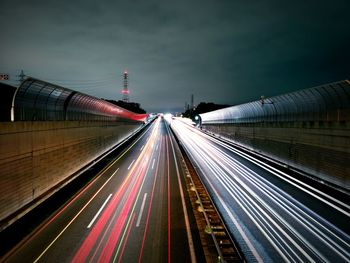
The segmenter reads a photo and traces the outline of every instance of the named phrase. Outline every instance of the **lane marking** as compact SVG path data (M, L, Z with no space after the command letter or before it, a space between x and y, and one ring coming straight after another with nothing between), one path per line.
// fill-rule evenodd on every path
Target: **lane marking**
M154 169L155 159L155 157L153 160L151 169L153 170Z
M140 225L140 223L142 216L145 204L146 199L147 197L147 193L145 193L144 196L141 207L139 215L137 220L136 227L139 227Z
M93 224L102 211L109 200L111 198L112 194L110 194L105 201L98 211L95 215L93 219L91 221L87 227L89 229Z
M129 166L128 169L129 171L130 169L134 163L135 162L135 158Z
M139 150L142 151L145 145L142 145L141 149Z

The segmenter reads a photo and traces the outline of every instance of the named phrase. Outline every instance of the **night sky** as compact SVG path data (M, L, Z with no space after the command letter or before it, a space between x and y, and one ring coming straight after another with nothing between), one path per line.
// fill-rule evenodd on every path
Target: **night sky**
M6 1L0 0L0 23L1 27L0 50L0 73L10 73L14 85L21 68L28 75L62 85L98 97L117 100L122 98L122 73L127 68L130 79L130 100L138 103L149 112L183 111L186 102L190 103L190 95L194 94L195 104L202 101L233 105L259 99L261 95L270 96L350 78L350 0L334 0L330 1L236 0L190 1L180 0L101 1L72 0L50 1Z

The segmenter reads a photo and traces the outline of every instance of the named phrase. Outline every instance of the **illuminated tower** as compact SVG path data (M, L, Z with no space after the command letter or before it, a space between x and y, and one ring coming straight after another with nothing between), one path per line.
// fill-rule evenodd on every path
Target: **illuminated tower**
M127 70L125 70L123 76L123 91L122 89L123 99L121 99L125 102L129 102L129 98L128 81L128 74Z

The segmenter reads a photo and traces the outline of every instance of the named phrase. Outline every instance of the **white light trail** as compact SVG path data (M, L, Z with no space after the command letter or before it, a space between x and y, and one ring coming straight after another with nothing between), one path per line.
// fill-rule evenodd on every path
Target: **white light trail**
M237 221L246 221L245 229L249 229L250 236L256 237L257 230L260 234L256 238L260 240L262 235L282 261L295 262L306 261L310 262L331 260L330 255L345 261L350 261L350 237L335 227L294 198L270 182L258 172L260 168L286 182L290 185L314 197L321 202L330 206L349 217L349 205L342 202L294 178L263 162L244 153L181 122L174 120L171 125L181 142L198 166L215 196L219 201L232 222L237 226ZM252 244L258 240L248 242L243 233L239 231L245 242L257 260L264 260L263 255L259 249L252 248ZM240 162L235 157L235 153L250 162L249 166ZM240 217L248 219L235 218L230 209L240 211Z

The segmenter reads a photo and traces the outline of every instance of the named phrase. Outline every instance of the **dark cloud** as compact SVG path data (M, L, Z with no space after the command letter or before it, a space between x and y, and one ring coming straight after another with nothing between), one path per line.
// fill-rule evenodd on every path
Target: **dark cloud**
M197 104L201 101L235 104L257 99L263 94L270 96L294 90L348 78L350 67L348 17L350 1L225 1L221 0L205 1L60 1L1 1L0 22L3 26L1 42L0 70L16 74L22 68L30 75L41 78L97 96L112 99L121 99L122 73L125 68L130 72L131 98L150 111L180 110L193 93Z

